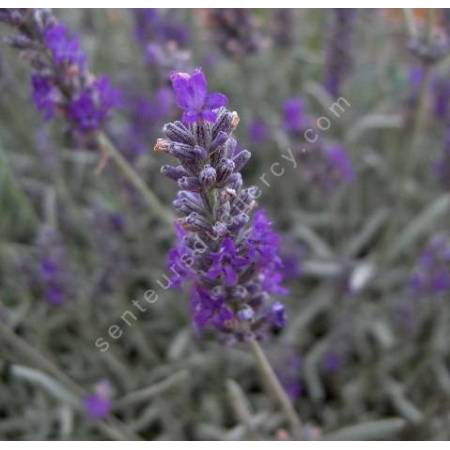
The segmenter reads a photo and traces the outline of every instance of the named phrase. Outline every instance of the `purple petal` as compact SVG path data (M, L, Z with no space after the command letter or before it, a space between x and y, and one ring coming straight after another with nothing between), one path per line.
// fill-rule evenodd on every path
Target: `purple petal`
M217 92L213 92L213 93L208 94L205 104L205 108L210 109L216 109L226 105L228 102L228 98L223 94Z
M215 112L206 110L199 114L199 115L203 120L209 122L213 122L216 120L217 116L217 115Z
M186 123L191 123L195 122L201 118L203 114L193 111L188 110L183 113L182 121Z
M201 69L195 69L192 74L189 81L189 89L190 103L190 107L194 109L201 110L204 105L207 95L207 85L205 76Z

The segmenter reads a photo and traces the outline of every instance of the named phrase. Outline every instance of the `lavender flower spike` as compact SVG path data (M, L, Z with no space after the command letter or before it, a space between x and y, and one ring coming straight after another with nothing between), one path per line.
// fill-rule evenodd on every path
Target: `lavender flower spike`
M57 116L62 116L69 122L71 129L81 136L98 131L108 116L110 110L120 105L120 96L118 91L112 87L107 76L96 78L88 71L86 54L81 50L78 38L71 35L63 24L58 22L50 10L46 9L0 9L0 22L4 22L16 28L17 34L10 36L7 41L11 46L25 53L32 66L31 82L33 103L47 121Z
M178 121L164 125L165 138L158 140L154 150L175 156L180 164L176 166L164 166L161 172L178 183L180 189L173 204L182 217L176 223L177 241L169 254L170 281L173 288L187 282L191 292L191 308L194 324L197 329L214 328L229 342L261 339L273 328L282 328L287 320L283 304L271 300L272 295L286 293L282 285L282 263L278 253L280 241L264 211L256 210L257 188L244 186L240 171L250 159L250 152L241 148L232 135L238 123L238 114L224 108L216 109L214 105L222 106L227 98L221 94L215 94L216 103L207 102L206 81L202 71L198 69L192 74L172 74L172 81L179 105L185 110L185 123Z

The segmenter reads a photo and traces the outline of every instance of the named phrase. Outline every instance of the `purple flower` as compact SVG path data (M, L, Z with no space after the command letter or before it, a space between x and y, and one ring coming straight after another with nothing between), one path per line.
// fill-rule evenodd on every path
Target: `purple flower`
M43 37L44 43L51 53L54 63L59 65L61 64L76 65L82 67L86 61L86 57L80 48L79 41L77 37L71 37L63 24L60 23L52 25L45 29Z
M326 148L325 152L329 168L329 175L337 181L345 183L351 183L354 179L354 173L351 162L346 151L342 147L338 145L334 145Z
M50 77L38 74L33 74L31 79L32 85L32 98L36 107L43 115L46 120L51 119L55 114L55 110L60 97L59 93Z
M255 210L258 191L255 187L244 188L241 171L251 156L250 152L242 148L231 135L238 123L238 115L223 108L214 112L215 119L212 124L206 123L204 105L207 97L206 82L201 71L197 70L193 76L177 74L173 84L178 103L194 122L188 120L169 123L164 126L165 137L157 141L154 151L166 153L178 159L179 164L175 166L162 166L162 173L177 183L180 189L172 205L181 215L176 224L176 243L168 255L170 287L189 287L191 295L190 307L194 326L199 330L207 328L218 330L223 338L229 342L263 338L275 328L282 328L286 320L286 314L282 303L271 301L271 296L285 294L286 290L282 286L282 262L279 256L280 240L263 210Z
M77 129L83 132L89 132L99 129L101 125L106 119L110 110L115 107L118 107L121 103L120 95L119 91L111 86L109 80L106 76L102 76L94 81L83 90L68 106L68 116L75 125Z
M249 124L247 132L250 140L254 145L258 145L263 143L267 139L268 135L268 131L266 123L260 119L254 119Z
M226 96L220 93L208 93L206 79L201 69L195 69L191 75L187 73L175 72L170 75L170 79L175 93L176 103L183 111L183 121L186 123L192 123L198 121L203 121L214 122L217 115L215 110L227 104L228 100Z
M97 384L95 388L95 393L85 396L83 400L84 408L87 416L92 420L96 420L104 418L110 414L112 405L110 398L111 396L111 388L109 383L107 380L103 380Z
M289 132L294 133L301 133L306 126L307 125L307 121L304 110L304 104L301 98L290 98L285 101L282 106L282 120L284 129Z
M420 255L413 273L410 278L410 287L416 295L431 294L444 294L450 292L450 242L447 236L442 234L438 234L432 238Z
M330 145L319 142L313 145L305 152L300 153L299 158L301 161L302 174L306 182L313 185L327 192L331 192L340 185L348 184L353 182L355 176L351 161L346 151L340 145Z
M42 228L39 232L37 240L38 257L37 274L38 283L43 296L48 303L54 306L58 306L63 304L71 294L70 277L70 272L68 265L67 257L61 237L57 231L46 226Z

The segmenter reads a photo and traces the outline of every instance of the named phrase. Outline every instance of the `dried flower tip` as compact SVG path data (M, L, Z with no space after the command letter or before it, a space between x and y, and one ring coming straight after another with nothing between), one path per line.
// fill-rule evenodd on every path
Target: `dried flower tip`
M236 129L240 121L240 119L237 112L235 111L234 110L231 114L231 126L233 131Z
M158 153L168 153L169 151L170 145L170 141L167 140L162 138L158 138L154 147L154 151Z

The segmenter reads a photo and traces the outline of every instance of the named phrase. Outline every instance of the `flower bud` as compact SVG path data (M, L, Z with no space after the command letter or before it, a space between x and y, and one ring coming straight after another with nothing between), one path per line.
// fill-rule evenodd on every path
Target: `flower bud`
M247 163L250 159L251 157L251 153L247 150L243 150L237 154L233 159L233 161L235 165L235 171L240 171Z
M235 164L232 160L227 158L223 158L220 162L217 168L217 182L223 185L227 180L233 172L235 168Z
M186 170L181 165L177 166L163 165L161 168L161 173L171 179L175 181L184 176L188 176L188 174Z
M175 121L177 122L165 124L163 128L164 134L171 140L175 142L180 142L191 146L195 146L195 141L194 137L191 132L187 129L183 123L179 121Z
M206 165L202 170L200 173L199 178L200 183L205 189L209 189L214 186L217 177L216 170L210 165Z
M189 191L196 192L200 192L202 187L197 177L190 177L184 176L178 179L178 184L180 188Z

